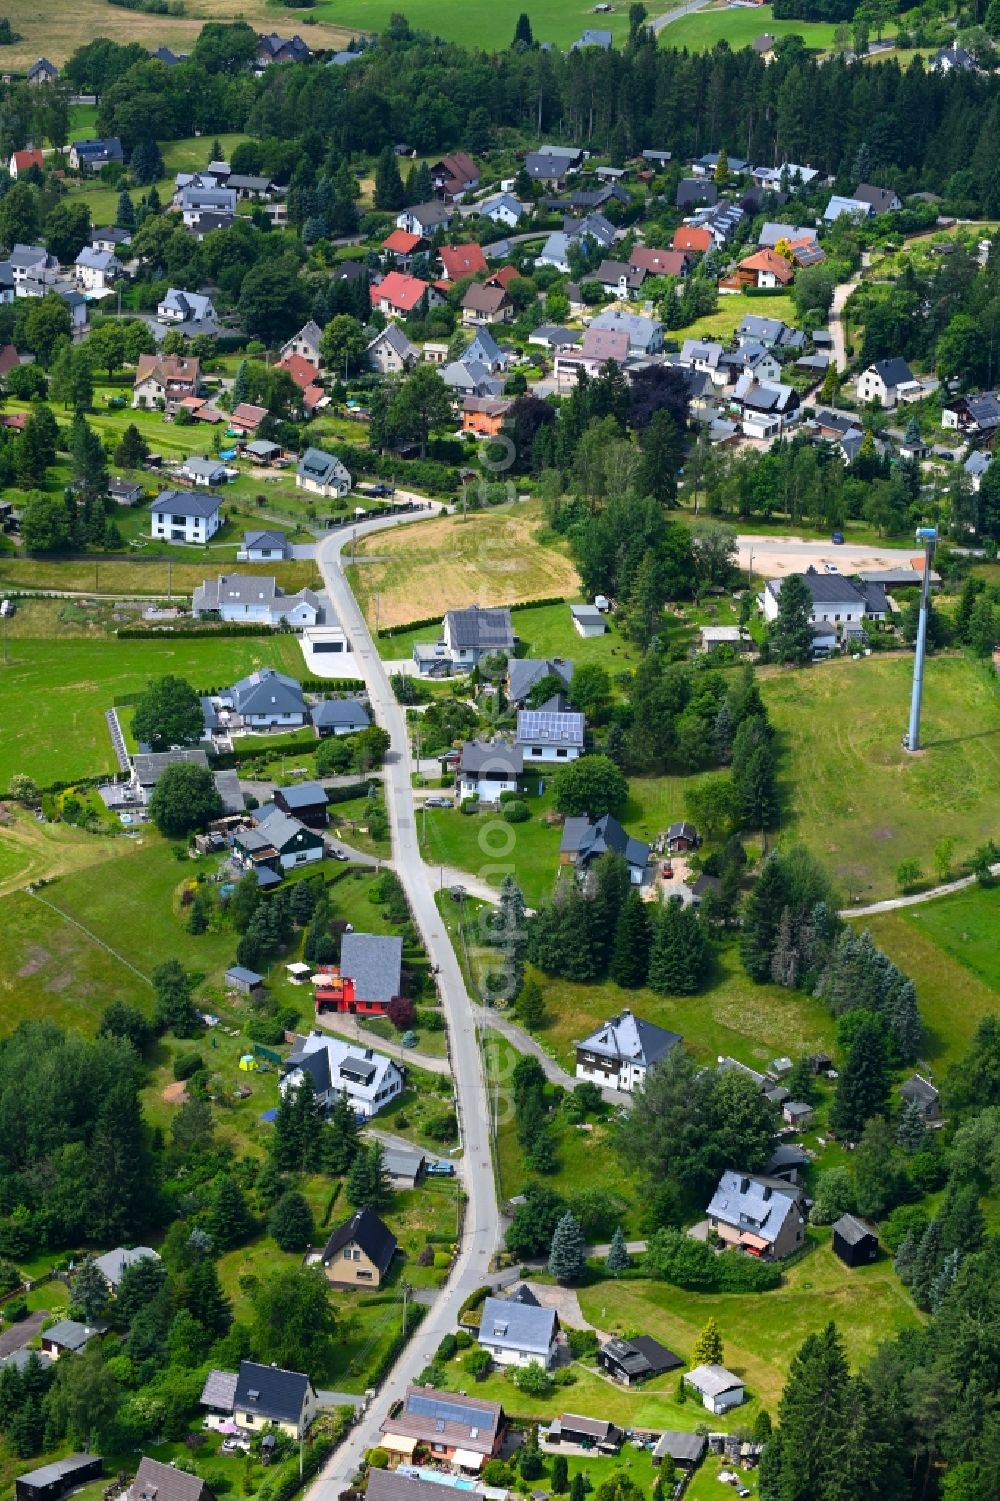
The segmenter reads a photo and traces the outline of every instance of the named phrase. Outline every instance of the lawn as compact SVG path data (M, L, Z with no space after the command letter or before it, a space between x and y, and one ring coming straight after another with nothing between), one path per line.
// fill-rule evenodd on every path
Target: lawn
M981 1018L1000 1009L1000 968L997 961L997 935L1000 918L1000 890L973 888L951 896L863 920L881 947L915 982L927 1034L921 1052L940 1069L961 1059Z
M124 560L102 558L99 554L85 560L59 561L41 558L15 558L0 555L0 587L16 591L30 589L57 589L72 592L100 594L118 598L128 595L148 596L153 599L189 598L199 584L218 571L228 571L232 558L232 546L226 559L219 556L211 545L193 561L180 561L157 556ZM240 564L240 572L276 577L281 587L290 592L316 584L318 571L311 561ZM182 558L192 557L191 551L186 548Z
M531 797L529 804L534 815L529 822L515 825L507 824L495 812L467 816L455 810L427 810L420 818L422 852L428 865L451 866L477 876L498 888L506 874L515 873L529 906L535 907L553 888L558 870L559 828L545 827L538 819L539 800Z
M521 8L520 0L506 0L485 10L467 10L445 0L410 0L406 15L413 27L471 47L502 51L510 45ZM536 0L530 11L533 34L537 42L551 42L561 48L567 47L594 23L593 5L585 0L575 0L569 5L553 0ZM309 16L361 32L377 32L384 29L393 11L393 0L320 0ZM598 18L600 26L613 32L620 45L628 35L628 5L622 0L617 0L611 12ZM653 16L667 7L663 0L655 0L647 7Z
M351 582L370 624L390 628L403 627L414 619L426 618L428 599L443 611L473 604L505 604L540 598L575 597L580 586L577 570L562 550L538 542L544 523L538 504L530 501L467 517L441 517L372 538L361 544L357 555L386 560L356 565Z
M537 975L544 994L547 1018L536 1034L541 1045L566 1068L573 1069L576 1041L626 1007L647 1021L680 1033L689 1049L706 1063L728 1054L758 1069L785 1052L794 1058L834 1047L835 1025L824 1007L810 996L769 985L756 986L744 975L734 943L717 948L714 977L707 988L693 997L666 997L649 990L624 990L608 981L593 986Z
M631 1281L583 1288L579 1295L583 1314L598 1327L613 1333L638 1329L657 1338L689 1361L698 1335L708 1318L716 1318L725 1343L725 1366L745 1378L749 1391L773 1412L782 1391L792 1357L809 1333L819 1330L832 1318L839 1325L849 1360L854 1368L874 1354L878 1345L904 1329L919 1327L922 1319L886 1259L864 1268L849 1269L834 1256L826 1232L809 1232L816 1247L788 1270L779 1289L760 1295L702 1294L681 1290L662 1282Z
M775 36L800 35L808 48L825 50L833 46L836 26L826 23L774 19L771 5L753 7L721 5L681 16L663 28L660 34L660 45L697 52L710 50L724 39L733 51L750 46L756 37L766 32Z
M178 639L155 638L148 641L68 638L64 641L13 639L8 644L8 663L0 667L0 786L5 788L14 772L28 771L40 785L116 770L104 715L116 696L141 690L149 680L169 672L188 678L197 689L225 685L265 664L300 677L305 666L297 640L289 635L258 638Z
M68 873L126 853L130 846L126 840L112 842L68 825L38 822L28 814L14 813L8 809L0 822L0 897L32 881Z
M561 604L520 607L512 612L512 627L519 641L518 655L533 657L564 657L577 663L599 662L613 675L637 663L639 652L624 639L612 618L607 617L608 630L602 637L582 638L573 625L568 603ZM387 660L411 659L414 642L433 641L441 636L440 622L411 629L379 634L377 644L380 656Z
M827 864L845 899L866 902L894 895L896 868L904 858L917 858L928 874L931 853L939 840L951 836L959 860L996 833L1000 811L1000 704L995 677L985 667L960 656L931 657L925 673L922 752L911 758L901 749L900 738L907 725L913 660L908 655L830 662L802 671L762 674L761 691L780 739L783 800L781 842L803 842Z
M749 315L780 319L794 327L798 324L791 296L786 294L763 297L753 297L738 293L719 296L716 312L701 317L685 328L677 331L676 337L687 339L709 339L728 343L744 318ZM760 25L760 10L751 12L741 11L733 14L753 17L755 36ZM698 13L684 18L688 21L697 21L702 18ZM793 28L798 23L785 23Z

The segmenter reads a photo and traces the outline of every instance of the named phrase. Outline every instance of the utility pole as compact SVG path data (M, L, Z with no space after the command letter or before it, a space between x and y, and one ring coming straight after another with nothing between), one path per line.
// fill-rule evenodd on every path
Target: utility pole
M917 529L916 540L924 545L924 569L922 582L913 684L908 733L904 740L904 749L912 753L919 749L920 724L924 667L926 651L926 638L929 607L931 566L937 539L937 528L922 527Z
M172 558L168 557L167 564L167 585L168 583L167 594L168 600L172 599Z

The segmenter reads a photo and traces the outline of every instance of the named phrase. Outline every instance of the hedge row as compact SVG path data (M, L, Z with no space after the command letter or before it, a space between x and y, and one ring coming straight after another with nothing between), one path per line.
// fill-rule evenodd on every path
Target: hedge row
M359 797L368 797L370 783L363 781L350 784L338 786L325 787L328 803L332 805L350 801Z
M148 639L152 636L169 636L183 639L225 637L265 637L281 633L280 628L276 629L264 625L231 623L212 626L182 626L178 627L166 626L150 628L125 627L117 629L116 636L122 640Z
M563 596L554 596L502 605L493 606L489 608L506 608L513 612L565 604L569 601ZM439 624L443 617L439 614L410 621L396 630L384 630L379 633L381 637L388 637Z

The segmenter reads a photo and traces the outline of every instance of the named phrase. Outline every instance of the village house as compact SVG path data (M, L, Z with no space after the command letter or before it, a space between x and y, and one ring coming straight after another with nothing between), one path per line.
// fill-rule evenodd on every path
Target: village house
M663 325L656 319L618 309L606 309L592 320L590 328L626 332L628 336L630 353L639 356L647 356L663 352Z
M338 1287L380 1287L386 1276L398 1247L396 1237L373 1210L366 1206L335 1228L329 1237L319 1259L328 1281Z
M366 359L370 368L383 375L404 374L420 361L420 349L409 340L397 323L390 322L367 344Z
M474 326L499 322L503 323L511 321L514 315L513 303L507 292L501 287L473 282L467 289L462 299L462 323L467 326Z
M597 1355L597 1365L623 1386L633 1386L651 1378L681 1368L685 1363L681 1357L650 1336L638 1335L630 1338L612 1338L599 1348Z
M520 746L499 739L493 741L469 740L463 744L458 768L457 791L460 802L468 798L475 798L485 803L498 803L502 792L515 793L518 788L518 780L524 769L523 753Z
M778 289L790 285L794 278L794 270L787 260L774 249L763 248L739 261L732 275L724 280L727 285L731 283L740 287L750 286L765 289Z
M246 1360L241 1360L233 1403L233 1418L238 1428L253 1428L271 1424L296 1441L305 1435L317 1414L318 1398L310 1378L304 1374Z
M703 1407L715 1415L722 1415L732 1408L741 1405L745 1399L744 1382L719 1364L704 1364L696 1367L683 1375L684 1384L692 1387L701 1399Z
M273 793L273 801L280 810L313 830L325 828L329 820L327 793L317 781L296 783L284 788L276 787Z
M40 171L44 171L45 161L43 150L37 149L31 149L17 150L12 153L9 164L9 176L15 181L34 167Z
M649 845L628 835L613 815L607 813L593 822L585 816L567 818L564 823L560 845L560 864L575 866L583 874L592 862L609 851L622 855L628 867L631 884L638 886L642 884L649 858Z
M192 324L214 323L218 317L211 298L207 295L170 288L157 307L157 318L165 322Z
M591 1081L602 1087L630 1093L643 1085L648 1069L665 1057L682 1040L680 1035L639 1018L626 1009L598 1028L585 1039L575 1043L576 1053L575 1077Z
M159 1253L147 1246L138 1246L133 1248L118 1247L94 1259L94 1266L104 1279L111 1293L117 1292L126 1270L144 1260L160 1261Z
M151 521L151 536L156 539L195 544L208 542L221 526L221 497L212 494L200 495L187 491L169 489L162 492L150 507Z
M508 699L519 708L523 707L535 687L547 677L557 678L568 690L574 674L574 663L563 658L538 659L510 657L508 661L505 687Z
M582 714L570 710L565 700L555 697L533 710L522 709L518 712L515 743L520 747L525 764L563 764L578 759L584 749L585 719Z
M356 697L324 699L310 709L312 722L317 734L321 738L331 735L342 736L357 733L369 727L371 720L369 710Z
M427 203L411 206L401 211L396 218L396 227L410 234L414 234L429 240L438 228L447 228L456 212L445 203L439 200L433 200Z
M839 218L845 216L859 221L872 217L874 212L872 206L869 201L834 194L830 199L823 215L824 222L828 225L833 223Z
M296 487L327 498L334 497L341 498L349 494L352 486L351 476L339 458L310 445L302 456L296 470Z
M559 1325L557 1310L490 1296L483 1303L478 1335L479 1346L489 1352L495 1364L502 1367L527 1365L538 1362L547 1370L555 1358Z
M456 281L466 277L484 274L489 270L486 259L479 244L475 241L455 246L443 245L438 252L444 280Z
M496 223L512 229L517 227L525 213L525 207L513 194L502 192L478 203L478 213Z
M308 46L298 34L287 38L273 32L269 34L259 34L256 61L258 67L263 68L271 65L291 62L300 63L307 61L312 55Z
M233 573L206 580L193 591L192 614L199 617L212 616L228 623L250 623L266 625L275 628L286 624L295 628L318 624L322 621L323 610L320 597L307 587L292 595L286 595L273 576Z
M161 405L168 415L173 416L179 403L185 399L199 394L201 387L201 367L198 358L152 354L139 356L134 382L132 404L133 408L154 408Z
M122 1501L215 1501L214 1494L201 1477L179 1469L173 1465L143 1456L140 1461L135 1478L131 1485L122 1495Z
M322 331L316 322L310 318L300 330L282 345L278 355L281 359L293 354L303 357L316 367L320 366L320 350Z
M74 263L74 273L77 284L86 291L92 293L103 293L110 290L111 284L121 273L123 269L121 263L113 253L84 246L78 254Z
M59 69L46 58L42 56L28 68L26 78L28 84L32 86L44 86L56 82L60 76Z
M388 317L405 317L418 310L439 306L442 300L441 294L429 283L395 270L390 272L370 288L370 299L373 307Z
M463 401L462 422L462 431L474 434L481 437L494 437L501 433L506 415L512 404L511 400L487 397L466 396Z
M316 986L315 1003L317 1015L327 1011L360 1016L379 1016L387 1014L389 1003L402 991L402 939L397 935L378 935L350 932L342 936L339 966L330 971L330 982L324 977Z
M277 561L286 561L292 557L292 547L285 533L277 530L245 531L241 549L237 556L238 561L262 562Z
M125 480L116 476L109 479L105 494L106 498L119 505L130 506L138 504L143 498L145 493L142 484Z
M104 1324L83 1324L73 1319L61 1319L41 1333L41 1354L54 1362L66 1354L77 1355L82 1353L91 1340L106 1332L108 1326Z
M216 696L214 702L223 712L223 723L229 725L235 715L238 727L252 730L282 728L299 728L308 723L310 715L299 681L268 666L256 670Z
M386 1055L314 1030L283 1061L279 1089L283 1095L298 1088L306 1073L310 1075L319 1107L329 1109L341 1094L346 1094L355 1114L366 1119L373 1118L403 1092L404 1074L400 1067Z
M506 1424L503 1408L497 1403L412 1385L407 1388L403 1399L382 1424L380 1444L389 1454L410 1461L418 1444L430 1451L433 1462L450 1464L455 1471L478 1474L486 1460L497 1456L502 1445Z
M803 1244L805 1217L799 1190L782 1180L727 1169L722 1175L706 1212L709 1227L727 1247L739 1248L764 1259L783 1259Z
M867 183L863 183L858 186L853 196L855 202L868 203L874 215L898 211L903 207L902 202L897 193L891 188L878 187Z
M904 1104L918 1104L925 1122L938 1122L941 1117L939 1092L931 1082L918 1073L914 1073L901 1087L900 1093Z
M392 260L399 269L407 272L415 256L429 250L429 242L421 235L397 228L381 243L384 257Z
M643 246L635 246L629 256L629 264L645 271L649 275L683 277L691 270L692 258L688 252L675 249L659 249Z
M429 170L435 193L447 202L460 201L466 194L479 186L480 174L472 157L462 151L447 155L429 166Z
M96 172L108 164L123 164L124 156L121 141L116 137L110 137L76 141L71 144L68 155L68 162L71 169L76 171Z
M272 803L264 806L255 812L256 832L275 853L277 872L321 861L325 854L324 840L320 834L305 827L298 819L290 817ZM241 831L234 838L234 851L240 852L245 835Z
M856 392L858 403L875 402L883 408L891 409L901 402L919 397L922 390L920 383L916 381L907 362L902 357L895 357L878 361L867 367L857 378Z
M866 597L870 586L859 586L844 576L809 571L799 576L804 580L812 598L810 624L839 626L860 624L869 612L877 619L884 618L889 606L883 589L871 587L871 605ZM769 622L777 619L778 607L783 580L778 578L767 581L761 599L764 617Z
M1000 398L990 393L977 393L950 398L944 403L941 413L941 426L946 429L981 438L989 437L1000 425Z

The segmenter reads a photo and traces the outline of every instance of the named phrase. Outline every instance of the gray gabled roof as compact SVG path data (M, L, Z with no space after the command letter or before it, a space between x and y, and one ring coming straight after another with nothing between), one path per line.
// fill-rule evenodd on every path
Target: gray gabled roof
M871 366L889 389L914 381L914 377L906 360L901 357L893 357L888 359L877 361Z
M566 659L556 658L549 659L511 658L508 662L508 697L515 702L523 701L531 692L533 688L547 676L557 676L569 687L574 671L574 663Z
M276 806L271 806L265 817L258 816L258 829L276 850L280 853L295 842L304 834L314 843L321 837L313 831L309 830L297 819L286 814Z
M325 806L328 800L325 790L318 782L311 781L297 784L281 789L281 796L289 810L308 809L318 805Z
M597 1029L577 1045L610 1060L650 1068L683 1040L679 1034L636 1017L631 1011L624 1011Z
M606 814L593 822L585 816L567 818L564 825L560 848L561 853L576 853L580 861L584 863L610 850L623 856L631 867L645 868L649 855L649 845L628 835L614 815Z
M850 1214L845 1214L833 1223L832 1231L848 1244L854 1245L875 1234L871 1228L861 1220Z
M472 606L467 608L448 611L446 617L452 644L459 649L478 649L487 652L509 650L514 646L514 635L509 607L499 608Z
M345 467L339 458L315 447L310 446L301 457L296 472L301 476L319 483L328 483L341 473L346 473Z
M288 713L305 712L305 704L301 686L297 680L270 668L261 668L235 683L230 690L233 708L243 716L270 713Z
M176 1468L172 1465L144 1456L140 1462L136 1477L128 1494L129 1501L212 1501L212 1493L200 1477Z
M716 1397L726 1392L743 1387L744 1383L740 1378L719 1364L712 1363L697 1366L685 1375L684 1379L705 1395Z
M221 497L210 494L196 494L192 492L169 489L162 492L150 507L152 514L168 514L194 518L209 518L218 512L222 504Z
M74 1353L82 1350L93 1336L100 1331L96 1326L83 1324L71 1319L62 1319L44 1331L42 1338Z
M95 1259L94 1265L113 1287L117 1287L125 1271L131 1266L142 1260L149 1259L159 1262L160 1258L156 1251L146 1246L139 1246L130 1249L119 1247Z
M558 1328L556 1312L553 1308L537 1307L488 1296L483 1305L479 1333L479 1343L489 1345L497 1345L546 1358Z
M234 1409L259 1414L263 1419L278 1422L299 1423L303 1407L311 1382L307 1375L245 1360L241 1361L234 1398Z
M776 1240L789 1216L797 1213L797 1190L779 1180L772 1180L759 1175L743 1174L734 1170L726 1170L721 1177L706 1212L709 1217L754 1235L771 1244Z
M518 743L582 748L584 741L585 718L582 714L575 712L552 712L540 707L536 710L523 710L518 712L516 736Z
M460 765L461 771L466 775L479 777L484 771L518 777L523 771L523 754L519 745L512 745L504 741L486 742L471 739L463 744Z
M356 993L360 999L387 1002L400 993L402 949L402 937L394 935L373 935L353 932L344 934L342 939L340 966L342 975L354 981Z
M363 729L371 723L371 716L365 705L352 698L325 700L313 706L310 712L313 724L318 728L330 728L345 727Z
M205 1381L200 1400L202 1405L231 1413L238 1380L238 1373L213 1368L209 1373Z

